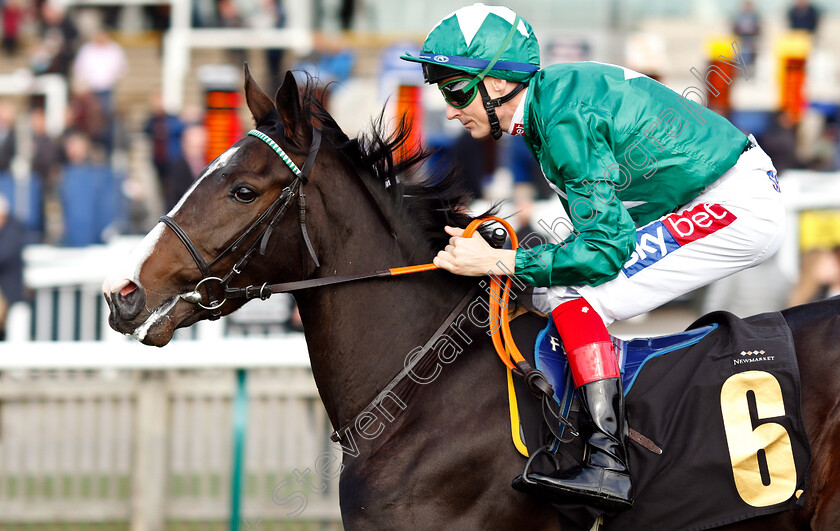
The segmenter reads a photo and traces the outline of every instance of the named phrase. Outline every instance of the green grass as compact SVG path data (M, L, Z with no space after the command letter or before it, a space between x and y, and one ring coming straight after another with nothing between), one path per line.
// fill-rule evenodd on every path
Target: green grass
M86 500L110 499L112 485L115 490L114 497L119 500L126 500L130 498L131 485L129 476L120 476L116 478L109 476L86 475L77 478L70 475L58 476L8 476L0 479L0 484L3 488L2 498L6 500L57 500L69 498L79 498ZM0 526L5 525L11 525L0 522ZM0 531L5 528L0 527Z

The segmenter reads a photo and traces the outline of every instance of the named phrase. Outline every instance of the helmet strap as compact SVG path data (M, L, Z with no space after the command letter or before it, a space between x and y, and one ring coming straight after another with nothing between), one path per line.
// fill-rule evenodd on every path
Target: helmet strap
M516 87L509 93L499 98L491 99L483 82L478 82L477 87L481 95L483 104L488 117L489 123L491 130L491 135L494 140L498 140L502 135L502 131L498 117L494 109L509 101L525 88L526 84L522 83L518 83Z

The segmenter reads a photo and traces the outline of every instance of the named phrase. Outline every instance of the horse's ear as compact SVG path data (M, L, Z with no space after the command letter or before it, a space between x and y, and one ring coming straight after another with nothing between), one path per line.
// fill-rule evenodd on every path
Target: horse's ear
M287 71L283 82L276 94L276 106L288 137L300 139L305 146L309 141L311 129L306 127L304 121L299 90L295 77L291 71Z
M245 81L245 90L246 102L257 126L266 125L272 125L279 122L279 116L273 102L268 95L263 92L251 75L247 64L244 65Z

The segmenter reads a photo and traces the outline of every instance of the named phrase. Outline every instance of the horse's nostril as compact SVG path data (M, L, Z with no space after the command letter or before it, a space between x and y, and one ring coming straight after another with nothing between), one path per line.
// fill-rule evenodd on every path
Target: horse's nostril
M130 282L122 288L119 292L119 296L123 298L127 297L132 293L137 290L137 285L132 282Z
M127 320L133 319L141 312L145 304L145 295L143 289L133 282L130 281L120 289L116 297L113 305L120 318Z

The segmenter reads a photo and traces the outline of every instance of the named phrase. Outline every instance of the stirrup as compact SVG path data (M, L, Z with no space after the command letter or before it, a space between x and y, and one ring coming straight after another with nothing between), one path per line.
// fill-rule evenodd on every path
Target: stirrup
M616 494L611 495L577 492L566 490L563 494L564 498L571 496L573 500L577 496L577 501L568 500L573 503L585 505L593 509L611 513L633 507L633 497L631 493L629 498ZM533 494L546 497L554 502L563 503L555 497L557 493L549 494L551 487L535 480L530 477L530 469L534 459L543 452L554 455L549 446L543 446L538 449L529 458L521 475L515 478L511 484L514 489Z
M554 454L548 445L539 447L533 454L532 453L529 457L522 472L521 476L523 483L532 486L538 486L540 485L529 478L529 471L533 462L536 457L542 453L550 454L549 455L553 456ZM554 461L553 457L550 458Z

